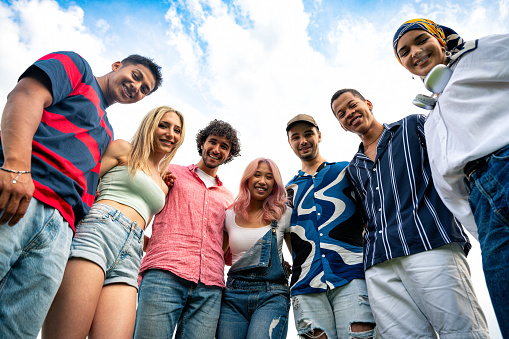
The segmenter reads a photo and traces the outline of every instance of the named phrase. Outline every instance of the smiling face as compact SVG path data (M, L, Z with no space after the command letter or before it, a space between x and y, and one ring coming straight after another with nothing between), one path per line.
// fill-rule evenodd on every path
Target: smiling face
M367 132L372 126L374 119L373 115L371 111L373 107L372 103L368 100L365 101L355 96L350 92L345 92L338 97L332 104L332 109L336 118L345 130L361 135Z
M154 141L154 151L157 152L170 153L181 138L182 130L182 126L181 121L179 117L176 113L172 112L168 112L163 115L160 121L155 132Z
M146 67L140 64L128 64L123 67L121 62L115 62L112 66L113 72L109 74L105 96L106 96L109 105L117 102L126 104L138 102L151 92L155 86L155 78L151 71Z
M312 161L318 156L319 152L319 145L318 145L321 140L321 134L317 128L308 123L304 122L300 122L293 125L288 132L289 143L291 147L294 152L301 160L306 161Z
M445 49L434 36L423 30L416 30L411 30L404 34L399 40L396 49L398 55L404 67L410 71L411 73L422 77L427 75L432 68L439 64L447 64L447 59L445 55Z
M216 168L225 162L230 156L231 143L230 143L229 139L223 136L209 135L201 147L202 151L202 161L205 166L210 169Z
M252 200L262 201L269 197L272 192L274 185L275 180L272 172L268 164L264 162L260 162L255 173L248 179L248 183L247 185L251 195Z

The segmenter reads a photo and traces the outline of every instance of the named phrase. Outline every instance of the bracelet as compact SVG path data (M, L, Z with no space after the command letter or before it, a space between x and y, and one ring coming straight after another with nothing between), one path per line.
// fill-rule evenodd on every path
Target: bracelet
M22 174L32 173L30 172L32 171L20 171L12 170L1 167L0 166L0 170L1 170L12 173L16 173L18 175L15 178L12 182L14 185Z

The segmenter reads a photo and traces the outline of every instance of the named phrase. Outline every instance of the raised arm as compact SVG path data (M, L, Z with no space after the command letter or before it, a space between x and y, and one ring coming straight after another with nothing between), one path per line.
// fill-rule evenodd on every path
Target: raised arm
M28 76L22 78L8 96L1 120L1 138L4 161L2 168L18 172L14 173L0 170L0 210L5 210L0 220L0 224L8 223L9 227L15 225L25 214L34 191L35 187L30 173L20 175L18 171L31 171L31 158L33 137L41 121L44 109L52 104L52 95L49 89L51 85L47 76L41 71L36 70Z
M103 155L101 159L101 163L99 175L101 177L109 170L114 167L120 165L127 165L127 158L129 153L132 148L131 144L125 140L119 139L110 143L108 147Z

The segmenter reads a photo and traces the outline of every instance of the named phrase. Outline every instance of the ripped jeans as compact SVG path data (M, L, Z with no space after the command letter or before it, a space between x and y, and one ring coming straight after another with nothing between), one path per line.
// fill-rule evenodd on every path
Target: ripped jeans
M367 290L365 280L361 279L355 279L345 285L333 289L326 292L296 295L291 298L292 300L295 323L298 333L301 338L313 338L311 332L321 330L326 334L328 339L361 338L373 338L375 331L374 329L363 332L351 332L351 325L355 323L374 324L375 322L371 310L367 294Z

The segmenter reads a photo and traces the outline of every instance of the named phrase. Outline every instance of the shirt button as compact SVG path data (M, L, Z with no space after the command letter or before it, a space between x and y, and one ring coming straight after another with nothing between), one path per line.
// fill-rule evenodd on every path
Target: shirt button
M322 254L322 257L325 257L325 254Z
M381 234L382 232L382 230L380 230L377 232Z
M320 236L323 236L323 233L320 233Z
M374 173L376 171L376 167L374 167L373 170Z
M379 208L378 211L381 211L381 208Z
M322 214L318 213L316 214L319 216Z
M376 187L377 192L379 189L379 187Z

